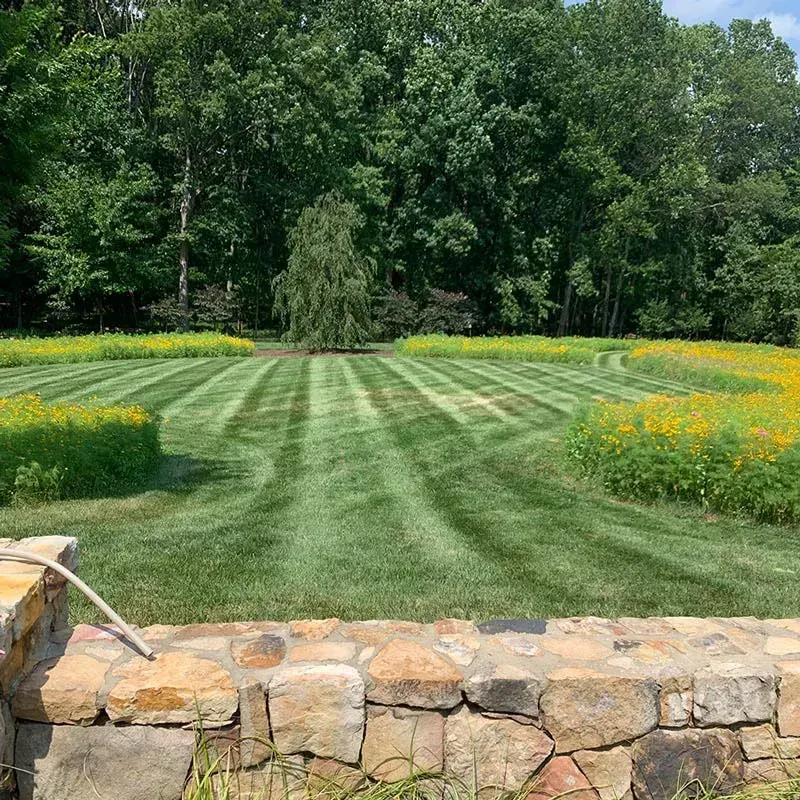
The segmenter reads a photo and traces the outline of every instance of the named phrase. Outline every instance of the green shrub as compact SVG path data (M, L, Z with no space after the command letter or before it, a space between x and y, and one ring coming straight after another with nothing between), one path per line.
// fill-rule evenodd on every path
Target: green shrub
M651 500L669 498L700 504L707 509L747 514L767 522L793 522L800 519L800 443L797 439L796 408L793 399L781 394L765 404L765 394L731 395L720 394L685 397L653 396L637 403L598 402L580 412L567 433L567 452L587 473L598 477L610 493L623 498Z
M44 403L38 395L18 395L0 399L0 502L26 502L112 493L142 484L158 463L161 454L157 422L140 406L99 406Z

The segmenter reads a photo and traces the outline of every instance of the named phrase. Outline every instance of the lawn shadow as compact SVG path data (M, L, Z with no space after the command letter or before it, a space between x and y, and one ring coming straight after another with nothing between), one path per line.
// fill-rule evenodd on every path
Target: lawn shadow
M130 498L150 492L162 492L174 495L186 495L203 486L235 480L240 472L229 462L214 459L198 458L182 454L163 454L155 470L150 474L137 479L133 479L124 485L99 487L94 491L68 496L68 500L117 499Z

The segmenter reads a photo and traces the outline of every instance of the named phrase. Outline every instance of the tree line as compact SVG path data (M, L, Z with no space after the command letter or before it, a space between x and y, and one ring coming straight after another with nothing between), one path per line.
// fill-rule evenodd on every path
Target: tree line
M373 318L386 336L430 330L600 335L701 336L794 343L800 331L800 93L795 55L765 21L735 20L727 30L713 24L686 26L666 16L657 0L593 0L565 7L562 0L62 0L7 0L0 14L0 324L3 328L100 329L205 325L263 329L279 323L286 287L302 281L302 253L324 252L324 238L301 230L305 220L337 232L330 241L346 241L356 276L337 275L343 286L366 286Z

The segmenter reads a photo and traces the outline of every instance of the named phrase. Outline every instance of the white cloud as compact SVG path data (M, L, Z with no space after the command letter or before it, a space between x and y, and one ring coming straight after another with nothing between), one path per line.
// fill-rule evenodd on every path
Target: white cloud
M770 20L774 34L787 40L796 39L800 39L800 18L790 13L777 13L771 12L765 16Z

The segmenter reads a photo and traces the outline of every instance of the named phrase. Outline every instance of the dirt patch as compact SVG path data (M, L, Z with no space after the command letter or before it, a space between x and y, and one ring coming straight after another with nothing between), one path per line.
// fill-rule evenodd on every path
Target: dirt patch
M360 356L369 356L394 357L395 353L391 350L328 350L312 352L308 350L298 349L258 349L254 351L254 356L258 358L304 357L308 356L323 357Z

